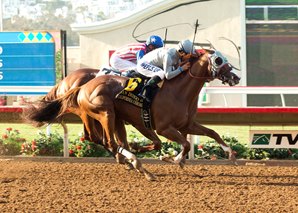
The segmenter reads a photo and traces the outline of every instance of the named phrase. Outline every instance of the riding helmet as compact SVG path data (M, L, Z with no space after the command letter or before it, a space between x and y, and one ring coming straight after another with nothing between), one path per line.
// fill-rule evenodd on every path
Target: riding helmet
M153 35L151 36L147 39L146 44L147 46L151 45L155 47L155 48L159 48L164 46L164 42L163 42L162 38L156 35Z
M191 53L194 54L195 52L193 47L193 43L190 40L186 39L188 40L183 40L178 43L178 51L182 51L186 53L187 54Z

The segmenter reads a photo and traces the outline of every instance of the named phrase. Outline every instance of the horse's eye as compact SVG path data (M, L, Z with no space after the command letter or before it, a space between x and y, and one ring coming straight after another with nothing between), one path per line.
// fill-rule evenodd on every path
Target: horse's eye
M224 60L220 57L217 57L215 60L216 65L218 65L218 66L222 65L223 61Z

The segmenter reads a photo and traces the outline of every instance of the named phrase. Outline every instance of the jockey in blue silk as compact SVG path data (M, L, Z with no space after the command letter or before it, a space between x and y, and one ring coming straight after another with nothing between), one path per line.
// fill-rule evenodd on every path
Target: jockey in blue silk
M136 53L137 61L141 59L145 54L150 52L155 49L160 48L164 46L164 43L162 39L161 38L161 37L154 35L150 36L146 41L146 43L145 43L147 48L145 50L143 49L140 50Z
M190 67L189 61L182 66L178 66L181 61L182 57L187 54L196 54L193 47L193 43L189 40L181 40L176 48L168 48L170 49L163 48L159 48L148 53L144 57L138 61L137 68L137 72L147 77L151 77L143 88L139 96L145 98L147 102L151 102L149 96L154 88L156 88L158 83L162 81L165 78L169 80L175 77L184 71L188 70Z

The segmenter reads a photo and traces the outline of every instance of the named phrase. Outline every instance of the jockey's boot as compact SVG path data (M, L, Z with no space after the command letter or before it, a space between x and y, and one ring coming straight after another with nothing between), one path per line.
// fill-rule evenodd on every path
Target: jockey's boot
M134 70L129 70L123 73L124 75L125 76L131 78L135 77L136 71Z
M142 89L142 90L139 94L139 96L143 98L149 103L151 103L152 97L152 91L159 86L156 85L163 80L158 76L152 76L154 77L150 78L146 84Z
M106 67L105 67L100 71L104 72L105 76L106 75L112 72L112 70Z

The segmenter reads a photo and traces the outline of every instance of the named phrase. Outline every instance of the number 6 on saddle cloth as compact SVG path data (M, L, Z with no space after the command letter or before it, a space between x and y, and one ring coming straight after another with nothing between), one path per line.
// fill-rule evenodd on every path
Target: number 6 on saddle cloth
M147 95L151 101L149 102L148 102L143 98L138 95L146 83L147 79L135 78L130 78L127 82L126 86L121 92L116 95L116 98L130 103L136 106L141 108L141 114L145 127L150 129L152 128L151 119L150 107L153 99L159 88L158 87L151 91L151 93Z

